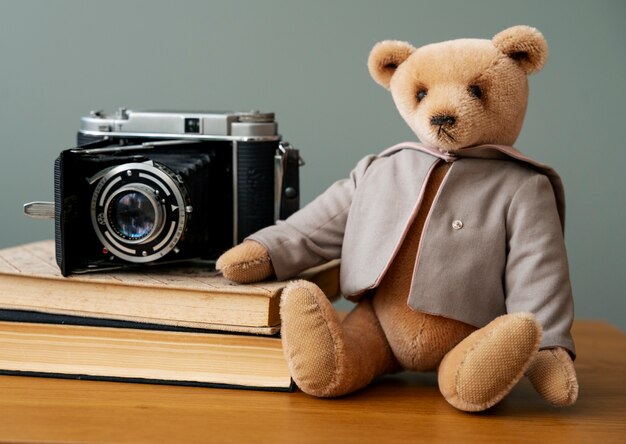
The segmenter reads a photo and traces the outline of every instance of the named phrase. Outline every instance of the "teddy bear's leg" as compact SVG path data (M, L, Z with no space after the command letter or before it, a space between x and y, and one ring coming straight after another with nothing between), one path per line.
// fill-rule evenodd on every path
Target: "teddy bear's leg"
M500 316L486 326L468 336L446 355L440 365L438 373L440 389L446 400L456 408L466 411L482 411L496 404L507 394L522 377L536 355L542 334L541 326L536 322L533 315L528 313L517 313Z
M372 302L374 310L392 350L395 357L404 369L416 371L434 371L445 355L455 346L470 334L477 328L456 320L421 312L415 311L408 306L406 299L406 293L400 288L396 288L398 280L390 284L387 280L377 291Z
M376 318L369 300L361 301L342 323L337 313L325 295L315 284L304 281L297 281L288 285L284 291L281 300L282 337L284 350L292 377L301 390L313 396L324 397L338 396L352 392L367 385L376 376L396 370L397 364Z

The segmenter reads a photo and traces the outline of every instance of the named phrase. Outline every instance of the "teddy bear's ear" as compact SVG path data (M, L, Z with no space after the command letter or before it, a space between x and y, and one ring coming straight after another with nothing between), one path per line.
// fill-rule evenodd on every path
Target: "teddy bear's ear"
M371 51L368 60L368 69L373 79L382 86L389 90L391 78L400 64L404 62L416 49L409 43L400 41L383 41L376 44Z
M547 59L548 53L548 48L546 40L538 30L529 26L519 25L504 30L493 37L492 42L497 48L509 57L516 61L523 70L528 74L532 74L541 70Z

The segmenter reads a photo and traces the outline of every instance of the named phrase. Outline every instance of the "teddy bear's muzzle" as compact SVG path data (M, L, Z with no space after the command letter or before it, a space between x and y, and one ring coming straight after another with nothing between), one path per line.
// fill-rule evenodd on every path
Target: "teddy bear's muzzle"
M435 115L431 117L430 121L431 125L436 126L442 127L443 126L452 126L456 123L456 119L454 116L450 115Z
M453 147L449 145L456 145L458 141L457 138L456 129L457 117L450 114L433 114L430 119L430 123L433 130L433 135L436 139L439 145L444 145L449 148Z

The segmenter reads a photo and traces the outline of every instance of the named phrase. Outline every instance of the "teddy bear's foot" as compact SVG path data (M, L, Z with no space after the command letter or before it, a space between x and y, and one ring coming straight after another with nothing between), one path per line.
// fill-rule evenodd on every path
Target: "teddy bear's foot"
M529 379L536 390L543 398L553 405L559 407L572 405L576 402L578 395L578 384L573 362L566 349L558 348L541 350L533 361L526 373Z
M522 377L536 355L542 334L541 326L536 322L532 314L524 313L516 313L500 316L486 326L468 336L444 357L439 369L439 387L446 400L458 409L471 412L481 411L491 407L504 398Z
M315 284L305 281L296 281L286 286L281 299L281 315L282 323L281 332L284 351L292 377L300 389L310 395L321 397L332 397L347 394L365 386L375 377L395 369L396 363L369 301L360 302L342 324L331 303L320 289Z

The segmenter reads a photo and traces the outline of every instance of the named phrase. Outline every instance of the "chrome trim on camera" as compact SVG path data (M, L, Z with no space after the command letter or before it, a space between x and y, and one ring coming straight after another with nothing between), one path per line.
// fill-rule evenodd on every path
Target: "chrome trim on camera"
M167 234L163 240L158 244L154 246L154 250L158 250L161 248L168 242L172 235L172 234L176 227L175 221L172 221L172 222L169 229Z
M274 191L275 195L274 202L274 220L277 221L280 219L280 214L283 196L282 189L283 181L287 160L287 150L294 150L295 148L287 141L280 141L275 156L275 189ZM299 166L303 166L305 163L301 156L298 157Z
M276 141L281 139L281 135L263 136L220 136L212 135L190 134L166 133L145 133L123 132L109 132L86 130L81 130L80 133L85 135L94 136L135 137L146 138L169 139L201 140L222 141L240 141L244 142L251 141ZM103 148L109 150L114 150L110 148ZM94 152L99 149L95 149L91 152ZM122 149L126 147L118 147Z
M122 180L121 177L118 177L113 180L108 183L108 184L102 192L101 197L99 203L100 206L105 206L105 199L109 192L112 187L116 184ZM95 193L94 191L94 195L95 197Z
M38 219L55 219L55 204L52 202L34 201L36 202L32 202L24 204L23 209L25 215L31 218Z
M286 159L285 152L286 148L281 141L274 157L275 161L274 182L274 219L275 221L279 220L280 216L280 209L282 198L282 184L285 166Z
M129 254L136 254L138 250L134 250L124 246L118 243L118 242L109 231L105 231L104 234L109 241L112 245L115 245L115 249L114 249L109 246L107 246L111 252L115 252L115 255L120 256L122 256L118 253L118 249L119 250L123 251Z
M120 107L116 113L109 115L102 111L91 112L89 116L81 117L80 133L91 136L118 137L166 138L208 140L271 141L280 140L274 113L266 113L258 111L240 112L203 112L193 111L187 112L165 111L133 111Z

